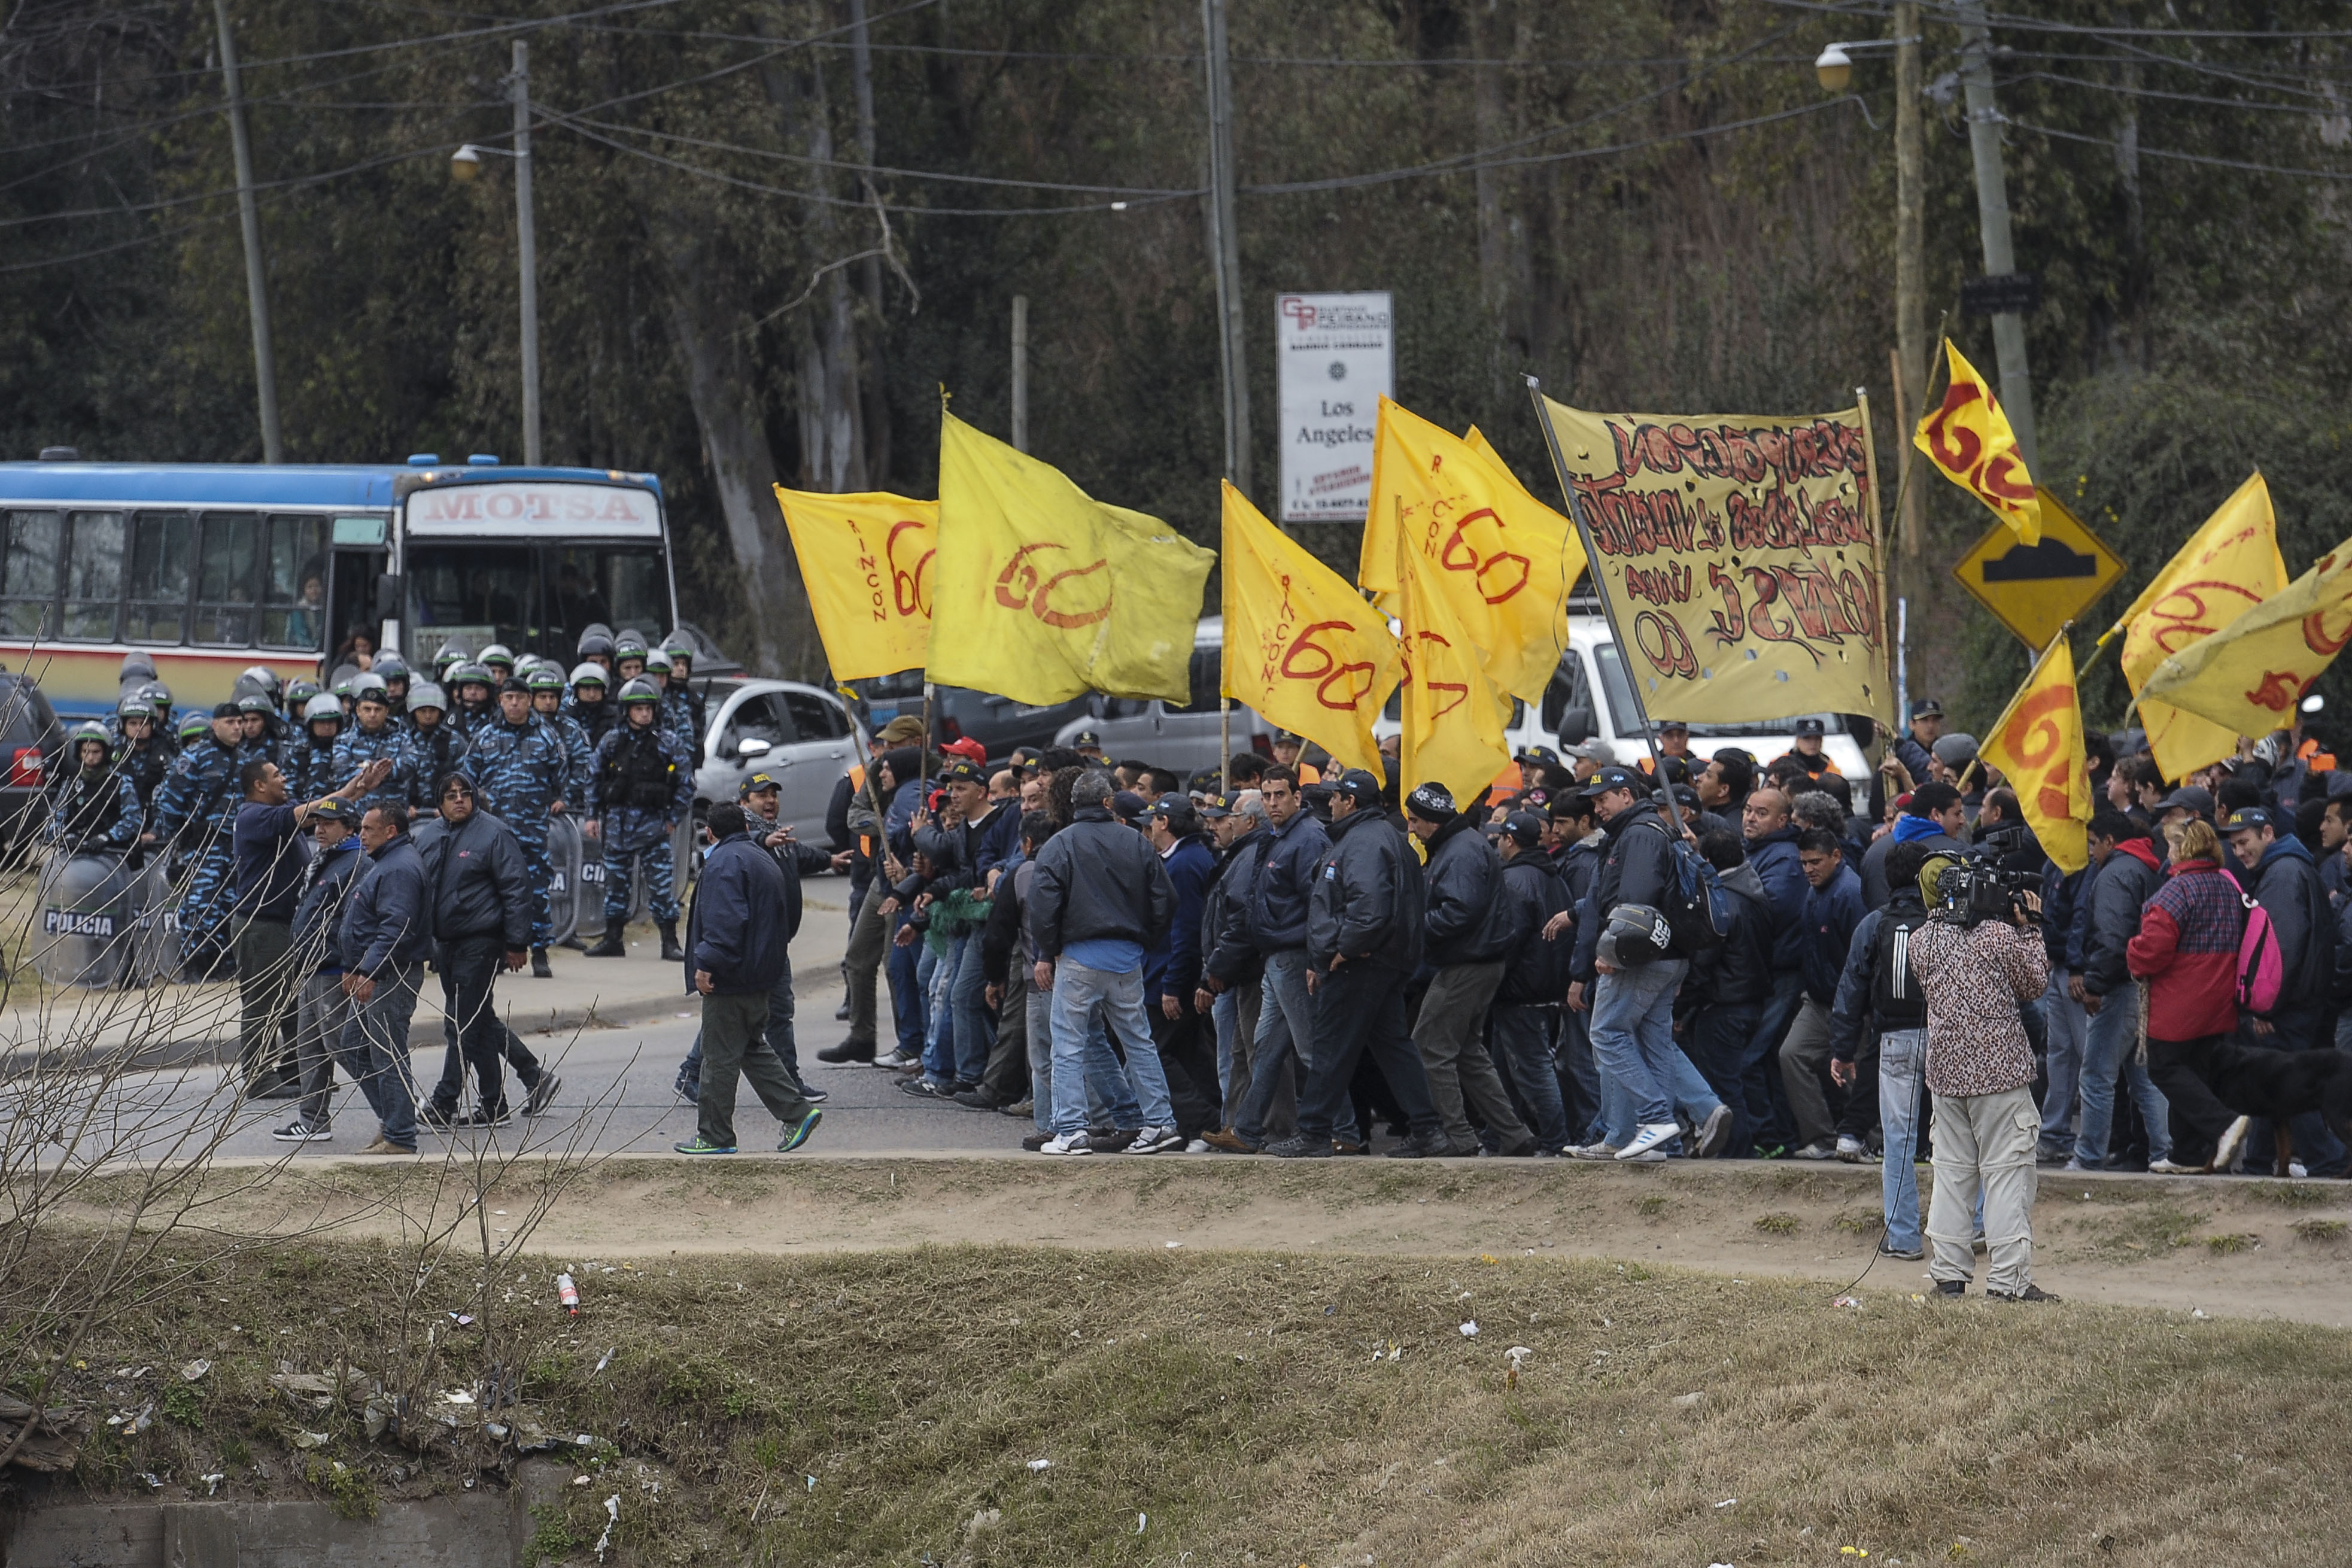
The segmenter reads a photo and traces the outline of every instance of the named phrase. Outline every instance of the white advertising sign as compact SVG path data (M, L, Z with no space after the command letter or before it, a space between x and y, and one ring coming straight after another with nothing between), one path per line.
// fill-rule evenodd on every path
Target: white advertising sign
M633 486L606 486L578 482L520 480L425 486L410 493L406 502L406 531L411 536L556 535L603 537L660 537L659 502L651 491Z
M1277 349L1282 429L1282 521L1362 521L1369 502L1378 398L1394 395L1392 299L1389 292L1282 294L1277 299Z

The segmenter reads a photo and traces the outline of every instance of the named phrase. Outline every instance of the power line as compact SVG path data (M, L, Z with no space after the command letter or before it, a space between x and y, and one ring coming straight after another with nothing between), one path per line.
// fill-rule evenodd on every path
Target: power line
M2240 171L2332 181L2352 181L2352 172L2284 166L2167 150L2140 143L2134 149L2138 156L2227 168ZM2023 131L2053 138L2114 149L2121 145L2112 139L2061 130L2004 116L2003 123Z
M2124 85L2048 71L2021 72L2001 78L2002 85L2041 81L2078 89L2084 89L2117 96L2293 115L2311 119L2330 118L2331 110L2300 105L2255 102Z
M2273 42L2352 39L2352 29L2297 31L2146 27L2070 22L2057 18L1993 13L1982 18L1965 16L1954 7L1927 0L1922 6L1923 18L1956 26L1989 24L1991 27L2105 37L2142 37ZM1891 7L1878 0L1866 0L1854 4L1836 4L1822 0L1765 0L1769 4L1790 9L1883 21L1891 16Z

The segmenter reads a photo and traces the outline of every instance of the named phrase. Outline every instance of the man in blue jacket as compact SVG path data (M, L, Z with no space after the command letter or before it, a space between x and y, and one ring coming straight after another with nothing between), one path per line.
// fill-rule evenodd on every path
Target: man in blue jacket
M1774 933L1771 994L1763 1003L1741 1067L1742 1089L1755 1125L1745 1131L1759 1155L1784 1152L1793 1135L1793 1122L1776 1057L1801 1001L1803 986L1800 933L1808 889L1800 861L1788 795L1769 785L1752 791L1742 807L1742 830L1747 858L1764 889Z
M525 852L509 825L480 805L473 781L461 770L453 770L440 781L437 818L427 819L413 836L430 881L445 1019L445 1059L441 1078L421 1116L430 1126L499 1126L510 1121L503 1064L511 1063L525 1085L528 1115L541 1111L560 1084L499 1017L494 993L498 974L520 969L530 940L534 894ZM461 1119L457 1111L467 1067L478 1080L478 1110Z
M1202 971L1202 910L1219 865L1192 800L1186 795L1171 792L1161 795L1143 816L1147 836L1167 872L1174 893L1174 910L1168 930L1145 954L1144 992L1153 1037L1169 1085L1176 1129L1187 1146L1224 1126L1211 1019L1194 1005Z
M334 1046L350 1016L352 1004L341 986L344 969L340 940L341 909L365 860L356 832L362 813L349 800L331 796L313 802L308 809L315 852L304 868L292 924L290 962L299 978L296 1005L296 1060L301 1099L295 1121L271 1133L279 1142L300 1143L331 1138L330 1101L334 1070Z
M361 843L371 859L344 908L339 942L345 967L341 986L355 1006L334 1048L337 1060L360 1087L383 1124L379 1137L360 1152L373 1154L415 1153L415 1089L409 1059L408 1034L425 961L431 954L431 912L422 861L407 834L407 807L396 801L370 808L361 826Z
M1800 860L1810 888L1801 931L1803 997L1780 1052L1781 1073L1798 1129L1794 1159L1827 1160L1837 1156L1836 1123L1823 1083L1835 1044L1829 1022L1854 931L1865 912L1859 877L1844 863L1842 843L1832 832L1812 828L1800 837Z
M1313 1007L1306 984L1308 906L1314 876L1329 846L1328 834L1303 800L1295 773L1277 766L1260 775L1259 791L1271 825L1251 888L1247 928L1265 965L1247 1100L1235 1119L1236 1128L1263 1128L1278 1081L1296 1074L1301 1088L1314 1060ZM1359 1152L1363 1145L1350 1104L1342 1110L1337 1138Z
M784 1128L779 1152L802 1147L821 1121L822 1110L808 1102L765 1037L772 990L788 971L791 915L785 874L773 858L749 837L746 814L739 804L720 803L709 812L708 829L712 843L691 909L684 947L688 989L701 995L703 1060L699 1076L697 1136L674 1148L684 1154L731 1154L737 1151L734 1114L738 1076L748 1079L762 1102Z
M1505 895L1501 860L1470 814L1458 811L1449 788L1431 781L1415 787L1405 802L1407 830L1426 847L1423 963L1433 972L1413 1018L1412 1033L1451 1155L1466 1156L1480 1151L1467 1117L1475 1112L1502 1155L1521 1156L1535 1152L1535 1139L1515 1110L1485 1043L1486 1016L1516 940L1517 902Z

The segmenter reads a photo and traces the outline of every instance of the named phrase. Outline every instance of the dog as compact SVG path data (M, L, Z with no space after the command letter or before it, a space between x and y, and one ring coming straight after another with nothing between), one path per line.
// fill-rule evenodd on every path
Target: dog
M2246 1135L2250 1118L2270 1118L2275 1128L2274 1175L2287 1176L2293 1150L2287 1120L2305 1112L2317 1112L2335 1137L2352 1146L2352 1055L2331 1048L2294 1052L2249 1046L2232 1037L2220 1036L2189 1061L2220 1101L2241 1117L2224 1135L2211 1168L2226 1170Z

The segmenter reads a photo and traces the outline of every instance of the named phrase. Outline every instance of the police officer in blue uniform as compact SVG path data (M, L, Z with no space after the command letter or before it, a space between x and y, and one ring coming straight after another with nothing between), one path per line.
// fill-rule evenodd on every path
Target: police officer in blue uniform
M229 967L228 928L234 902L232 821L244 795L236 776L243 761L243 722L236 703L225 701L214 710L208 731L192 734L164 784L158 789L145 840L173 847L191 865L178 914L184 981L222 978Z
M592 755L618 720L617 706L605 699L611 679L602 663L585 659L570 672L571 691L562 706L562 711L581 725L588 740Z
M530 690L520 680L509 679L499 693L498 721L480 727L469 738L469 751L459 767L480 791L481 807L507 823L522 847L532 886L530 944L533 974L551 978L547 952L551 934L550 891L552 873L548 856L549 816L568 809L572 765L561 734L531 710Z
M622 956L635 863L644 857L652 913L661 936L664 961L683 960L677 938L677 904L670 837L676 826L691 811L693 768L673 733L658 721L659 695L651 682L638 678L624 684L618 698L624 719L598 745L585 810L590 815L589 836L601 837L604 847L605 925L603 938L587 956Z
M146 811L171 768L174 754L168 739L163 732L163 720L150 698L135 690L119 700L116 714L117 742L113 765L133 784L142 814Z
M92 721L77 726L68 736L68 753L75 770L60 781L55 792L48 830L49 842L69 855L99 850L126 851L135 846L143 825L143 809L129 774L115 765L112 745L103 726Z
M301 729L283 766L291 796L302 800L319 799L331 793L339 782L335 759L336 745L345 729L345 717L340 700L331 693L313 691L300 716Z
M678 695L691 717L688 731L698 744L708 732L709 714L706 696L690 687L694 652L693 646L681 631L674 630L662 645L662 650L668 658L671 665L667 694Z
M394 764L387 776L356 803L362 815L380 805L407 805L413 785L404 768L406 747L400 727L393 721L388 698L382 682L371 674L363 674L354 685L356 721L336 742L332 786L338 789L358 776L362 767L381 758Z
M459 767L470 749L449 720L446 697L437 682L415 682L410 691L407 731L404 739L407 752L410 781L410 803L413 815L438 814L437 784Z

